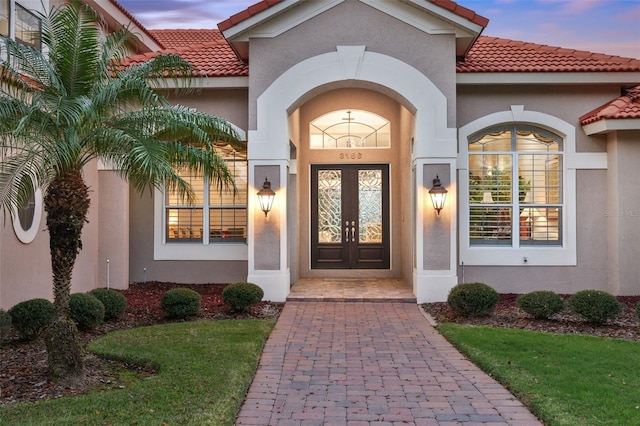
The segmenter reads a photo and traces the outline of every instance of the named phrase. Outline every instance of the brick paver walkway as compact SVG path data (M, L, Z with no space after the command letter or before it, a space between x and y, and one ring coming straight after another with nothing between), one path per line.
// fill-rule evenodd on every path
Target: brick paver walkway
M265 347L258 370L236 422L237 425L350 425L424 425L483 424L540 425L534 416L508 391L467 360L439 335L422 315L415 303L287 302L275 328Z

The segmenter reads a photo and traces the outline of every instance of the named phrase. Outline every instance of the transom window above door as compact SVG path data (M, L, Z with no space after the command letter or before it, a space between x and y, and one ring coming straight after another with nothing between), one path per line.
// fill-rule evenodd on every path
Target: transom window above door
M310 149L333 149L356 148L362 149L375 148L390 148L390 122L383 117L364 110L347 109L334 111L320 116L311 122L309 127Z

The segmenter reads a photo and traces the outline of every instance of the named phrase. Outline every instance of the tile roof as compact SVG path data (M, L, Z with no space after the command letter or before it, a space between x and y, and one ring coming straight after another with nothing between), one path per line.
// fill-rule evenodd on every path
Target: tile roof
M465 58L458 61L457 72L462 73L536 72L640 72L640 60L636 59L588 52L493 37L480 36ZM197 67L201 75L213 77L230 76L245 76L249 74L248 65L237 56L219 30L209 29L175 29L171 30L148 30L166 49L162 51L128 57L127 63L139 63L161 53L177 53Z
M174 30L149 30L167 48L162 51L131 56L125 59L124 66L144 62L160 54L178 54L193 65L197 70L199 76L213 77L248 76L248 64L240 60L218 30L198 29L178 29Z
M640 85L626 90L623 95L615 99L580 117L580 122L582 126L595 122L608 119L640 119Z
M236 14L218 24L219 31L224 31L249 18L265 10L282 1L283 0L263 0ZM459 5L455 2L451 0L429 0L430 2L474 23L485 28L489 21L489 20L477 14L473 11L469 9Z
M480 72L485 73L498 72L640 72L640 60L571 49L485 36L480 36L470 50L465 58L457 62L457 72L462 73Z
M237 13L233 15L229 18L223 21L218 24L218 28L220 31L224 31L249 18L269 8L284 0L262 0L246 9Z
M166 48L182 48L194 45L214 42L227 44L227 43L220 31L211 29L159 29L157 30L150 30L153 36Z
M468 20L473 23L483 27L487 26L489 22L489 19L477 14L472 10L464 7L451 0L428 0L432 3L438 6L450 11L459 16Z

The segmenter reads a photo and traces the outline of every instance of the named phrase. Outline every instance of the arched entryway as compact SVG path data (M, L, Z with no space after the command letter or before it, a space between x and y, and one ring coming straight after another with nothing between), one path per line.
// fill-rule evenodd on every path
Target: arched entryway
M354 278L368 276L405 279L409 283L411 275L411 187L405 184L411 181L411 144L413 133L413 114L393 98L370 88L358 88L358 82L354 82L350 88L333 88L329 84L323 92L308 100L292 113L290 120L297 120L292 126L301 130L291 138L296 148L296 215L290 225L295 226L298 238L292 242L294 255L291 261L293 278L330 277Z
M404 152L393 152L393 159L378 153L370 159L355 159L363 164L381 164L398 161L397 166L390 165L391 180L401 186L407 194L401 201L406 210L392 217L391 221L398 221L397 229L405 229L403 246L406 251L397 261L393 245L389 275L399 273L411 283L418 301L425 298L430 286L445 292L457 282L455 272L455 215L439 225L442 231L437 238L444 238L449 249L447 266L433 273L424 254L435 241L425 245L424 228L429 219L423 202L425 183L430 178L424 174L433 165L439 165L440 178L446 173L445 182L455 182L456 130L447 126L447 105L445 96L425 75L409 65L389 56L366 51L365 46L338 46L337 51L310 58L294 66L277 78L257 99L257 129L249 132L249 179L256 189L262 183L267 172L278 195L273 211L268 220L264 220L252 198L249 202L249 281L257 283L265 290L265 299L284 300L293 281L307 272L305 262L310 262L310 254L303 259L297 256L306 248L310 232L305 232L304 222L310 222L310 213L301 210L307 205L304 196L310 188L310 182L303 177L313 162L321 162L315 154L313 159L301 159L300 147L304 134L301 117L305 105L331 91L358 90L387 98L397 109L399 128L405 130L400 139ZM405 172L394 179L393 174L396 169ZM392 188L390 204L394 202L396 192ZM327 164L341 162L325 159Z

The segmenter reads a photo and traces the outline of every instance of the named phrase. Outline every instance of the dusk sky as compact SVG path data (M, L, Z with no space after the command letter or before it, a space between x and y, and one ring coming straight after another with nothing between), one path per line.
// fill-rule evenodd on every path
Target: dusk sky
M589 51L631 57L640 58L640 1L636 0L457 0L458 4L464 6L491 20L482 35L492 36ZM118 1L149 29L198 28L217 28L217 23L257 2L259 0L120 0Z

